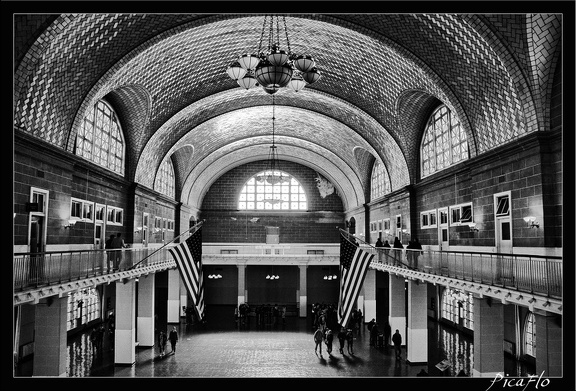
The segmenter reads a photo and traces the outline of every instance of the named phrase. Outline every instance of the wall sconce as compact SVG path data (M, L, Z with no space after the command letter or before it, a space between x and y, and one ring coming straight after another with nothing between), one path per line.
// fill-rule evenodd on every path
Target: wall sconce
M207 276L209 277L207 278L212 279L221 279L222 277L222 275L220 274L212 274Z
M333 275L326 275L322 278L325 280L335 280L337 279L337 275L335 274Z
M535 217L533 216L527 216L523 218L529 228L535 228L533 227L539 228L539 224Z
M74 228L77 221L77 220L70 219L69 221L68 219L68 224L63 226L64 229L72 229Z
M479 230L476 223L469 223L468 225L470 229L471 232L478 232Z
M267 274L266 279L271 280L279 279L280 278L279 275L268 275Z

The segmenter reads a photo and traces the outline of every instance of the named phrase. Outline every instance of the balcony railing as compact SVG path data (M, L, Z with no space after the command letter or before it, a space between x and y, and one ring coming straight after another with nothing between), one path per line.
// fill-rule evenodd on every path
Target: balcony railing
M423 251L375 248L367 245L362 245L363 249L377 254L376 261L417 270L428 273L479 283L504 287L521 291L558 298L562 297L562 257L453 251L447 252L428 250ZM13 273L14 291L20 291L83 279L114 272L108 265L113 266L114 258L118 258L118 267L123 270L133 267L141 267L164 263L172 258L168 252L169 245L161 248L146 248L110 250L60 251L37 253L14 253ZM249 254L262 256L262 244L253 246L244 246L237 256L244 257ZM311 246L293 245L290 252L294 255L311 256L307 251ZM327 244L325 254L315 253L314 257L334 257L334 244ZM205 252L213 257L217 255L217 244L212 244L212 249ZM236 254L227 254L222 257L233 258ZM231 246L222 244L223 250Z
M370 246L361 246L365 249L378 255L378 261L390 264L394 264L411 269L452 278L501 287L557 298L562 298L562 284L563 278L562 257L554 256L543 256L520 254L511 254L430 250L392 249L374 248Z
M68 282L115 272L117 270L126 270L137 264L137 267L149 266L155 263L162 263L171 258L166 247L159 250L152 248L101 250L59 251L36 253L14 253L13 271L14 291L19 291Z

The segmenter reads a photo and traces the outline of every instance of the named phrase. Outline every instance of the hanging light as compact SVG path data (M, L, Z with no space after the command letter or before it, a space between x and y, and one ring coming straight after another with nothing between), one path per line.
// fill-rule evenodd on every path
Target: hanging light
M268 94L274 94L282 88L287 87L297 92L309 84L317 82L321 78L321 73L316 67L316 61L309 55L298 55L291 52L285 16L264 16L258 49L256 53L240 55L227 69L228 75L242 87L248 89L260 85ZM280 18L282 18L286 45L286 50L282 49L280 45L281 30L280 25ZM263 49L262 44L266 34L268 42L267 50Z
M273 102L272 107L273 107L272 122L272 144L270 147L266 170L260 175L256 176L256 180L261 183L265 182L270 185L277 185L290 181L290 177L283 173L281 169L277 154L277 147L275 144L275 100L273 95L272 97ZM280 194L272 194L271 196L267 196L263 201L272 205L282 202Z

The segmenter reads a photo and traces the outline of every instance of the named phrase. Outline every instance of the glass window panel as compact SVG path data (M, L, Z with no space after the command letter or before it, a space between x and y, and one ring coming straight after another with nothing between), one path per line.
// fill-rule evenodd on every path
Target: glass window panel
M443 105L432 114L424 131L421 147L422 155L421 168L422 176L426 176L450 166L462 160L468 159L468 149L466 136L459 125L458 119Z
M274 171L275 175L281 175L289 179L289 183L280 183L272 185L264 182L258 182L256 178L261 178L272 171L263 171L248 180L240 191L239 204L239 208L244 209L269 210L282 210L301 209L301 205L304 205L304 209L307 209L305 193L300 184L295 179L285 172ZM282 200L283 202L274 203L266 202L266 199L273 199ZM255 201L251 203L245 201ZM240 202L244 202L240 207Z

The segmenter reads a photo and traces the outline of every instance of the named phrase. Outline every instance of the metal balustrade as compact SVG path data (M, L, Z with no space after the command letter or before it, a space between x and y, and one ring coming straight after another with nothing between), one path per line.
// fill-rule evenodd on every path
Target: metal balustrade
M556 298L562 298L562 284L563 278L562 257L519 254L512 254L448 251L374 248L370 246L361 245L362 248L377 255L377 262L382 262L428 273L478 283L496 286Z
M374 248L362 243L361 248L377 255L375 262L382 262L428 273L472 282L498 286L525 292L557 298L562 298L562 257L471 252ZM107 250L61 251L38 253L14 253L13 271L14 291L19 292L30 289L69 282L115 272L108 268L108 260L116 256L120 257L119 268L123 270L148 266L172 259L168 251L169 245L161 248L147 248ZM258 246L254 246L253 255L262 255ZM321 258L334 256L317 254L312 256ZM234 258L235 254L225 254L226 259ZM246 253L237 256L245 257ZM212 258L219 255L210 255Z

